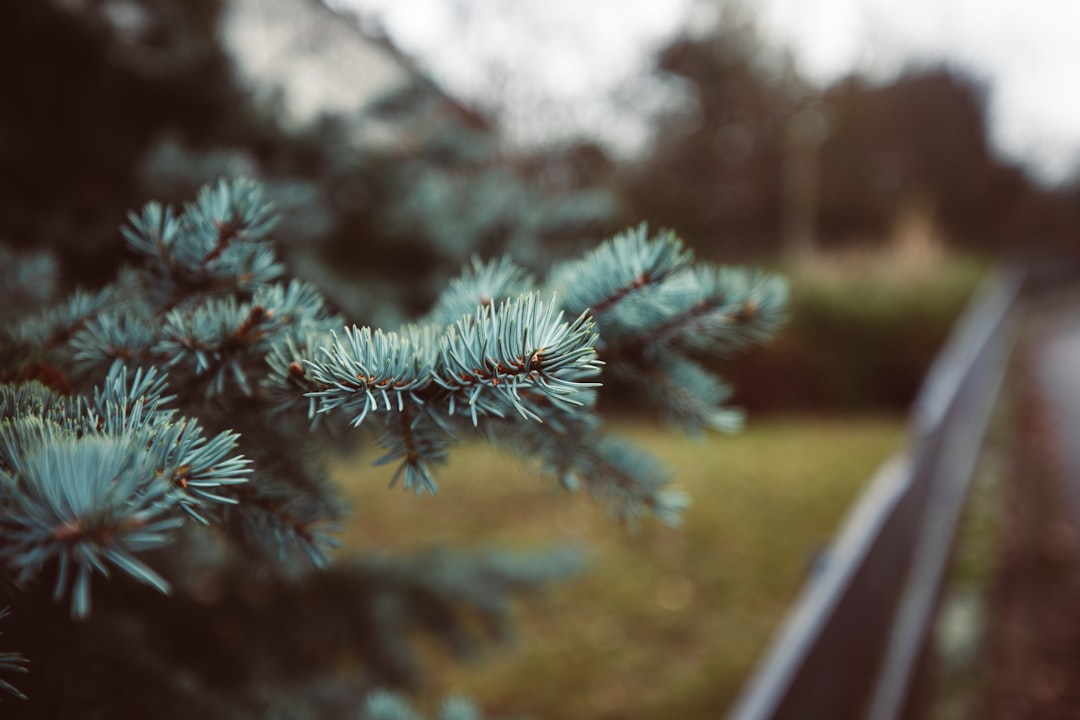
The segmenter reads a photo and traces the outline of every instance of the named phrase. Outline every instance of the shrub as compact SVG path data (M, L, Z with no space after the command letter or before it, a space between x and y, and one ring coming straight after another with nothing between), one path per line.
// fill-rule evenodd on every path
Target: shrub
M984 272L984 264L974 259L955 256L924 275L897 278L870 272L830 278L806 277L793 279L788 324L784 332L770 347L755 348L723 368L737 390L734 401L750 409L766 412L789 411L894 411L906 409L915 396L926 373Z

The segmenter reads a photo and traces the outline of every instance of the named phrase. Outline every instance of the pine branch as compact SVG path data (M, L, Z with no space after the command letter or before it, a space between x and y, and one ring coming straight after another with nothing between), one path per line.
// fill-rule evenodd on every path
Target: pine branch
M496 307L479 307L472 317L457 322L443 338L440 347L440 365L434 380L451 393L451 415L463 403L475 426L479 413L501 416L502 412L496 400L508 403L525 419L540 421L544 420L529 399L532 393L563 407L584 405L578 394L598 384L587 379L599 374L601 364L596 357L595 346L597 338L591 319L583 314L567 324L553 299L545 303L536 292L508 301Z
M786 296L782 281L763 274L693 265L693 255L670 230L650 238L645 224L620 234L580 260L556 267L542 286L510 260L470 261L421 322L390 330L344 324L311 284L279 281L283 270L268 239L273 210L255 183L233 180L205 189L179 213L151 202L122 231L143 264L97 295L77 294L57 307L4 331L15 351L4 351L4 384L0 384L0 559L21 593L51 584L55 600L68 598L74 617L90 614L92 576L126 576L165 594L185 562L180 528L215 527L227 543L210 543L249 560L242 569L271 568L284 578L298 556L314 567L325 567L342 511L338 493L312 449L338 431L369 427L383 453L374 463L397 465L391 482L420 494L438 490L433 472L461 437L483 435L533 456L568 489L587 489L632 527L646 514L675 525L688 502L659 463L632 445L604 433L595 406L602 368L638 383L676 423L732 431L742 417L723 405L730 393L707 362L770 336L781 323ZM469 565L445 555L361 572L372 654L388 662L390 674L413 671L401 637L416 628L430 631L458 650L469 643L463 612L475 613L496 635L506 621L508 594L567 574L574 562L549 558L534 564L519 556L491 555ZM461 720L477 715L466 703L449 703L439 718ZM409 718L407 705L388 699L367 708ZM0 652L0 671L23 668L22 656ZM498 223L496 215L468 222ZM59 393L30 378L65 388Z
M341 510L328 495L299 489L294 485L263 476L257 484L242 486L232 493L238 503L225 512L223 521L232 534L251 555L261 558L268 558L280 566L288 568L292 558L299 555L314 568L326 568L330 562L326 550L341 544L332 534L340 530Z
M138 553L167 546L183 521L182 511L206 523L195 508L204 501L234 502L212 490L245 482L249 461L233 454L237 436L227 431L207 439L197 421L175 417L175 410L167 407L165 378L154 369L129 374L126 368L116 367L88 401L82 397L60 400L39 385L0 392L0 544L0 556L16 571L19 582L27 582L55 563L57 570L54 598L59 599L70 592L73 615L83 617L89 613L91 574L109 575L109 565L165 593L169 586L166 580L135 557Z
M18 582L26 582L53 561L58 567L54 598L59 599L70 591L72 615L84 618L90 611L90 577L94 572L109 575L108 564L164 593L170 589L167 581L135 557L136 553L165 546L182 521L169 512L168 484L155 476L153 465L145 454L136 454L129 439L97 436L76 438L60 429L29 418L0 425L0 438L14 473L0 475L10 509L0 524L3 530L0 557L18 572Z
M157 277L150 286L167 308L207 297L236 291L251 292L279 277L284 272L265 238L275 222L270 205L264 201L261 187L250 179L222 181L201 190L195 202L187 204L181 216L155 202L146 205L141 214L129 214L129 227L121 229L130 248L148 259L148 269Z
M157 339L157 331L152 318L146 317L129 307L124 307L113 313L102 314L90 320L71 338L70 345L74 360L87 370L117 363L134 365L149 364L156 360L154 349Z
M670 422L690 431L706 429L730 433L738 432L743 428L744 418L742 411L723 406L732 394L731 388L698 364L677 356L655 358L653 363L642 366L641 370L635 371L635 377L640 379L642 370L647 378L646 389L658 406L666 411Z
M580 260L557 266L551 273L549 283L563 299L566 308L573 313L589 311L600 320L614 308L636 294L655 286L688 267L694 257L673 232L665 230L649 240L647 225L642 224L616 236L603 244Z
M329 346L319 348L319 360L305 360L305 376L322 388L306 394L317 401L319 413L340 410L353 415L351 422L356 428L373 412L403 412L406 403L420 403L418 394L431 384L435 353L433 338L434 328L407 327L398 333L354 327L344 329L344 341L332 330Z
M458 277L451 280L446 288L440 295L426 322L438 326L447 326L464 317L474 314L478 307L486 307L515 298L532 291L535 284L533 278L506 257L485 263L475 255Z
M666 345L670 344L714 356L722 355L771 338L786 319L787 285L781 278L760 272L720 267L700 266L682 276L674 291L681 300L672 302L672 316L655 327L646 329L639 343L647 345Z
M507 260L485 263L475 259L444 293L426 322L392 331L351 326L338 335L339 319L329 313L319 292L303 283L271 284L275 271L260 276L252 260L265 270L277 266L264 237L272 221L256 185L239 180L207 189L179 215L152 203L124 231L132 247L147 258L147 272L158 277L128 282L130 288L172 284L163 292L133 295L133 307L100 313L82 323L69 342L75 360L89 367L110 363L114 372L125 360L157 359L183 378L184 397L190 397L189 377L203 385L206 396L226 400L233 389L280 412L303 405L313 428L320 415L343 414L354 427L380 415L378 442L386 451L377 463L400 462L394 478L419 493L437 489L430 468L444 461L459 417L468 419L476 430L528 421L548 424L531 446L534 452L575 459L558 473L565 479L578 474L599 494L615 498L621 515L634 517L643 507L671 516L652 464L615 442L591 433L588 444L573 436L591 412L601 366L596 347L601 347L615 370L644 381L674 418L690 425L732 429L738 415L719 406L728 393L722 383L680 354L734 347L764 336L776 326L783 301L782 284L720 269L688 269L693 256L669 230L650 239L644 225L617 236L581 260L555 269L548 286L562 288L562 302L578 317L568 323L555 299L542 300L530 277ZM85 418L88 432L113 436L144 424L153 432L138 439L159 456L156 464L178 508L205 523L204 502L229 504L248 498L256 526L314 545L307 526L323 514L287 508L275 491L228 488L247 480L247 460L229 455L238 438L227 432L206 440L197 424L175 421L147 388L147 398L135 404L98 399ZM77 318L94 303L78 297L66 315ZM593 318L599 317L606 333L602 346Z
M671 475L655 458L619 438L605 434L598 419L586 416L568 418L565 422L554 426L549 424L521 427L506 423L492 423L486 428L492 441L508 445L525 456L539 458L543 470L557 479L562 488L573 492L583 489L607 504L611 513L633 529L645 513L652 514L667 525L678 525L681 521L681 514L689 505L689 498L683 492L667 488Z
M379 433L376 442L387 451L372 464L378 466L401 461L390 482L391 488L404 476L403 488L413 490L419 496L426 492L437 494L437 484L430 470L430 466L443 464L448 457L447 449L455 439L446 429L446 423L436 421L426 407L413 412L408 405L395 416L386 417L384 429Z
M0 672L17 672L24 673L29 671L26 665L30 662L19 653L7 651L8 652L0 652ZM6 680L0 677L0 690L5 691L23 700L28 700L27 696L20 692L16 687ZM0 608L0 621L10 615L9 608Z
M93 294L78 290L61 304L42 313L22 320L15 327L13 334L16 340L38 348L47 352L65 344L89 322L99 314L115 304L118 300L115 288L106 288Z

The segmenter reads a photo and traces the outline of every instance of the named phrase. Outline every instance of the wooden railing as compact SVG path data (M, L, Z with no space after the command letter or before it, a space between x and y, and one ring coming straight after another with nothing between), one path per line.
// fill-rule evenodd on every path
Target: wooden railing
M730 720L893 720L917 715L930 636L959 521L1013 344L1023 293L1023 278L1020 272L1006 272L989 281L969 307L928 374L911 414L911 443L906 453L884 464L849 516L819 571L808 582L775 641L730 716Z

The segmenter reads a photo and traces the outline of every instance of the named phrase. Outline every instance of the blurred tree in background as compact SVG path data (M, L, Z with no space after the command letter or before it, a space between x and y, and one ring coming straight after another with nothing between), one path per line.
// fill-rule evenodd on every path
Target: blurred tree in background
M1080 226L1076 181L1057 187L1043 187L1018 166L1000 158L990 145L986 91L978 81L951 66L911 67L893 80L874 82L855 74L819 91L802 77L794 63L782 50L769 45L756 28L753 9L742 3L719 2L720 20L709 30L683 35L661 53L657 67L685 84L693 101L685 109L669 116L647 158L619 170L627 205L682 230L724 253L771 259L786 246L794 221L808 223L816 246L882 245L914 203L923 206L951 246L988 253L1025 251L1034 245L1073 249ZM812 153L809 175L792 188L792 176L804 152ZM805 212L808 219L790 217Z
M418 77L404 87L373 103L369 115L405 131L408 141L354 153L356 168L350 180L362 188L364 202L334 208L342 226L330 241L326 256L336 265L352 269L353 278L379 283L394 305L415 314L428 306L450 273L474 254L486 257L509 252L523 265L536 271L562 255L581 249L583 239L598 237L613 227L619 208L614 192L582 174L575 148L534 157L504 155L490 120L451 103L426 79Z
M912 214L942 247L984 254L1030 253L1034 247L1075 251L1080 219L1080 184L1046 188L991 152L985 90L954 68L915 68L886 83L851 77L820 91L804 80L785 51L767 44L747 3L720 2L717 22L689 29L658 54L657 70L689 100L661 116L654 144L638 159L613 158L589 139L534 151L508 150L502 145L497 118L476 111L448 95L385 35L358 29L353 18L330 17L326 22L353 23L354 41L374 44L402 68L408 81L387 90L362 116L326 115L304 124L288 123L283 98L255 95L225 46L227 21L241 2L151 0L16 0L5 7L0 52L14 72L4 74L0 112L0 239L54 250L67 279L98 285L129 255L114 231L127 210L151 198L178 203L216 177L256 176L282 213L280 253L295 273L318 283L332 303L348 316L389 325L425 311L448 278L474 253L486 256L508 252L533 272L642 217L689 236L704 257L772 264L799 258L787 251L803 243L812 250L888 248ZM848 308L796 291L790 336L803 338L789 355L749 358L743 398L750 408L904 406L965 294L927 294L953 300L906 314L923 319L914 338L898 314L831 324L815 308ZM881 347L881 338L903 337L919 351L847 354L850 378L865 378L842 389L809 368L830 368L841 336L854 348ZM759 389L784 386L780 377L804 379L772 400L762 397ZM322 42L314 31L292 42L302 48ZM328 10L313 0L294 3L298 11ZM891 392L870 385L901 376ZM772 362L777 369L772 379L760 375ZM294 26L318 25L301 14ZM786 340L764 353L782 353ZM885 299L858 310L890 305Z
M912 68L892 82L875 85L853 76L825 90L823 101L831 128L821 153L821 236L846 240L886 235L902 209L914 198L927 200L934 218L953 246L992 254L1003 252L1022 253L1042 249L1076 252L1075 238L1080 231L1080 209L1075 181L1054 187L1041 186L1020 167L1001 158L991 149L986 91L978 81L949 67Z
M218 43L217 26L222 7L219 0L112 2L15 0L4 4L0 33L0 60L8 70L0 76L0 236L17 245L32 244L55 251L65 271L78 273L83 282L100 282L110 277L123 250L115 231L126 210L145 199L138 172L144 154L167 131L198 148L227 139L264 152L274 136L267 125L254 115L233 80L230 61Z
M126 210L152 197L177 202L217 176L258 176L291 223L281 228L285 256L305 276L317 276L332 298L351 312L416 313L427 307L440 287L470 254L514 251L533 269L550 262L557 250L575 250L615 229L617 200L610 190L582 182L572 148L560 157L507 159L489 120L447 97L403 57L412 80L373 106L369 119L329 116L303 127L283 123L273 105L257 104L221 44L221 23L226 5L219 1L134 0L122 2L18 0L6 8L0 35L5 64L22 70L5 74L0 109L0 182L4 182L0 236L17 245L31 244L56 251L64 270L77 271L81 282L102 282L126 252L114 233ZM395 142L356 143L356 127L363 122L394 126Z
M831 129L822 149L821 226L822 236L845 239L886 236L904 204L917 196L929 198L936 219L952 241L992 249L1002 241L998 231L1002 217L1027 182L1019 169L1005 164L993 154L988 139L985 91L970 80L944 68L910 72L885 86L873 86L858 78L849 78L826 90L823 102Z
M634 210L689 234L717 254L764 257L777 251L783 222L783 184L785 137L790 116L810 98L810 90L798 76L789 58L764 46L751 16L742 6L726 5L719 22L702 37L685 36L663 50L658 60L659 69L677 78L689 88L691 101L686 109L669 117L661 128L656 145L645 159L627 169L622 178L628 203Z
M988 254L1046 248L1075 249L1080 219L1080 185L1044 188L990 150L984 89L955 69L919 68L882 84L853 76L821 91L807 83L786 53L764 41L749 5L721 2L718 22L689 30L657 55L657 68L689 101L661 116L654 145L636 160L615 159L589 140L531 151L505 150L496 119L452 98L384 36L353 28L356 42L374 43L402 67L408 81L390 89L361 116L326 115L303 125L285 122L284 100L255 96L225 47L225 21L240 2L145 0L16 0L5 7L0 48L6 63L0 107L0 237L13 244L54 250L67 282L102 283L129 254L114 231L127 210L153 198L179 203L215 177L257 176L281 212L280 251L294 273L318 283L333 304L351 317L389 325L424 312L451 274L474 253L487 256L508 252L533 272L642 217L685 234L709 258L774 264L794 243L806 241L811 249L887 247L914 208L943 245ZM751 358L743 398L751 408L883 406L903 408L963 298L960 292L934 312L912 308L926 329L911 362L898 369L894 353L852 355L864 383L827 391L810 367L830 367L837 341L815 307L835 307L832 299L796 295L791 333L804 339L787 360ZM892 331L849 333L852 348L880 347L880 338L910 335L895 319L850 318L842 327L890 327ZM754 390L781 386L779 375L805 379L770 401ZM901 377L902 392L869 387L878 378ZM321 42L314 33L296 41L301 47ZM760 377L775 360L777 378ZM297 9L327 9L306 0Z

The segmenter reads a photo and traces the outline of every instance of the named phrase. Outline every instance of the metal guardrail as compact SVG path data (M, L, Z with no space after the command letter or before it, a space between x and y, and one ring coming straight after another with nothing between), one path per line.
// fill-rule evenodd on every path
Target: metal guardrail
M970 305L929 372L913 408L911 420L912 441L907 452L883 465L849 515L824 564L803 590L769 652L730 715L730 720L895 720L908 717L918 708L921 672L957 528L1015 336L1016 318L1022 302L1023 276L1013 271L989 281Z

